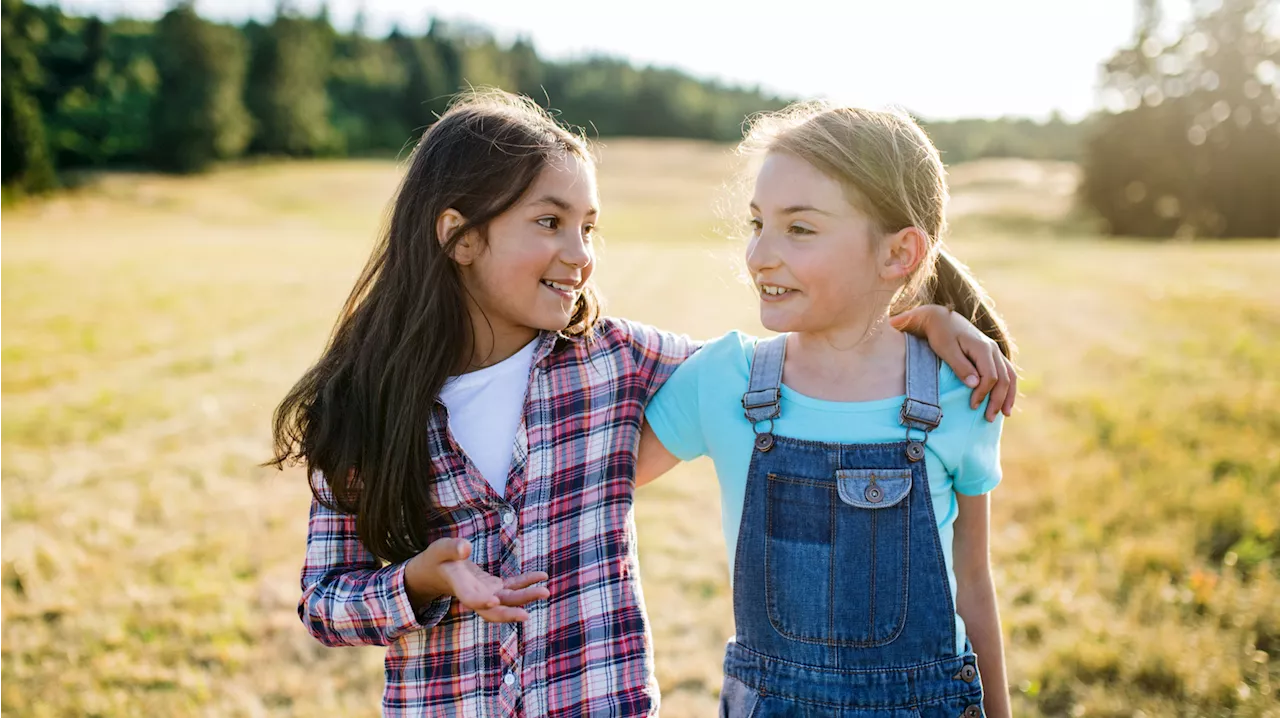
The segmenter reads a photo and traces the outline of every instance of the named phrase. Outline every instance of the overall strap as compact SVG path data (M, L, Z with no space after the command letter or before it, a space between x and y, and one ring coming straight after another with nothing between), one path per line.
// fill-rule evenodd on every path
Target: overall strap
M924 444L927 440L928 433L939 426L942 419L942 411L940 406L938 377L940 365L938 359L926 341L907 333L906 397L901 410L900 420L907 428L908 449L907 456L913 462L918 461L924 457ZM922 437L917 438L912 435L913 429L924 433Z
M784 334L757 342L754 352L748 389L741 399L746 418L756 429L756 448L767 452L773 446L772 421L780 416L781 385L785 357L786 335ZM762 433L759 429L758 424L769 421L768 429Z

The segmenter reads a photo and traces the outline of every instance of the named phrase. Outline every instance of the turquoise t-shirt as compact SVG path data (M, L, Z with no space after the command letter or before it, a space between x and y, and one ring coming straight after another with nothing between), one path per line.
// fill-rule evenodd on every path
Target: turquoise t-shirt
M684 462L707 454L713 460L720 486L723 527L731 580L755 431L742 412L741 398L747 387L756 338L735 331L709 343L684 363L660 389L646 409L646 418L665 447ZM1002 480L998 448L1003 418L998 413L996 422L986 422L981 405L977 410L969 408L970 391L944 363L940 370L939 393L944 417L940 426L930 433L926 446L926 471L953 597L956 587L953 560L953 527L958 511L955 493L976 496L990 491ZM905 432L899 413L905 396L865 402L832 402L805 396L782 386L781 416L773 426L776 435L813 441L848 443L896 442L904 440ZM957 614L957 654L964 651L965 635L963 620Z

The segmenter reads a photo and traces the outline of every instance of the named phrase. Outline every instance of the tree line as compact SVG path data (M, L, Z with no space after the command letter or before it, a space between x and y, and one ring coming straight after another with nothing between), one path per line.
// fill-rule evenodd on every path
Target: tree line
M495 86L528 95L556 109L562 120L599 136L683 137L719 141L736 141L748 114L782 107L790 98L603 56L564 61L542 59L527 38L504 44L483 27L433 20L421 35L395 28L384 37L371 37L361 16L346 30L335 29L325 8L313 15L301 15L282 2L270 23L219 24L198 16L191 0L179 1L157 21L68 15L57 7L2 0L2 36L3 185L7 198L47 191L73 170L125 166L191 173L243 155L316 156L395 154L410 146L456 92L468 86ZM1137 0L1139 23L1133 42L1102 65L1104 108L1082 122L1005 118L922 122L949 164L992 156L1079 161L1083 171L1080 197L1115 234L1149 236L1280 236L1280 40L1275 36L1277 0L1218 0L1193 2L1193 18L1174 38L1161 36L1161 0Z
M602 136L682 137L724 141L740 139L742 122L749 113L779 108L789 100L749 88L701 80L676 70L637 66L608 56L557 62L543 60L526 38L504 45L483 28L433 20L425 34L415 35L396 28L384 37L370 37L361 16L348 31L336 30L323 7L315 16L303 16L282 5L269 23L219 24L199 17L190 1L177 4L157 21L72 16L55 7L3 0L3 182L17 192L36 192L52 187L66 170L127 165L190 173L242 155L331 156L394 153L409 145L461 87L490 85L526 94L555 107L564 121ZM1080 147L1078 126L1057 119L1044 124L1023 120L980 120L929 124L951 162L987 156L1026 156L1076 159Z

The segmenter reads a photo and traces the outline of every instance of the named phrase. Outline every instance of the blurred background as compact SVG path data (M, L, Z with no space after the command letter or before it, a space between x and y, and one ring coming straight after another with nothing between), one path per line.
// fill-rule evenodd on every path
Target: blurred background
M271 409L322 349L328 330L368 253L413 142L460 87L488 84L531 95L598 142L603 243L597 276L610 312L707 339L734 328L760 333L753 293L737 279L742 248L723 233L734 143L748 114L817 96L874 107L900 106L921 120L950 168L952 248L989 288L1020 346L1023 395L1004 435L1005 481L993 496L993 552L1017 716L1280 716L1280 38L1276 0L846 3L837 10L811 0L721 6L653 0L640 9L571 2L188 2L84 0L56 5L3 0L3 202L2 707L5 716L377 715L382 649L325 649L308 636L295 615L309 494L300 471L267 470ZM702 460L637 493L636 516L665 717L714 715L731 609L713 469Z

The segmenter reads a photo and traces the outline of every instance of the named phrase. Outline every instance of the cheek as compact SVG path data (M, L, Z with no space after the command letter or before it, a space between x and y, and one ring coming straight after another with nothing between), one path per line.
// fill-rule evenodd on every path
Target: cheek
M822 304L830 304L834 307L845 307L862 299L875 288L874 269L868 261L860 261L845 252L822 252L810 252L797 259L792 272L808 289L813 300Z
M792 273L812 297L826 297L839 290L843 281L842 260L829 251L815 250L793 252L787 263Z
M536 295L540 275L529 267L529 263L509 253L490 252L473 265L477 287L472 287L479 290L477 298L487 307L509 311L515 308L528 305Z
M536 281L542 277L549 263L550 252L546 251L543 243L537 241L535 237L518 238L512 237L502 244L491 248L490 257L492 268L491 275L496 282L503 283L527 281ZM506 291L514 290L515 286L505 286Z

